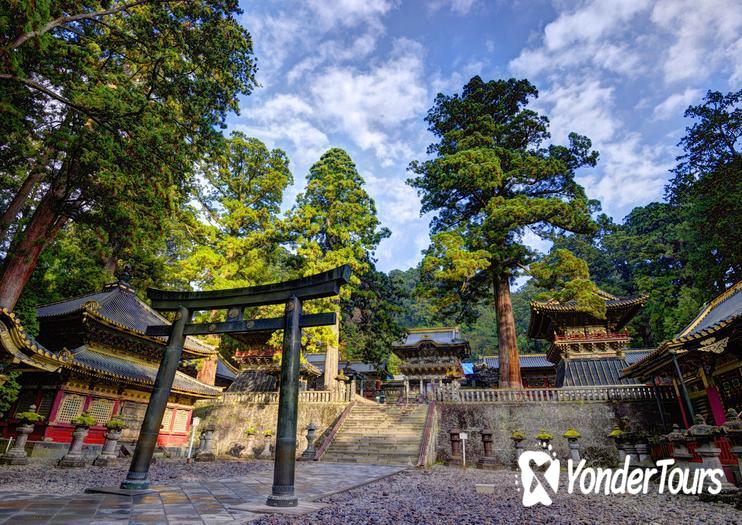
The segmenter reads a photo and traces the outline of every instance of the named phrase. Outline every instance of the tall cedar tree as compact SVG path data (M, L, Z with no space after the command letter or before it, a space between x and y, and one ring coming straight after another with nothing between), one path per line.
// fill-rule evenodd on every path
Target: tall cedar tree
M510 294L510 283L518 270L532 261L533 253L521 240L527 229L545 238L563 231L588 232L596 228L590 215L598 206L597 202L588 200L583 189L573 178L578 167L595 165L597 157L588 138L574 134L569 135L569 146L543 145L548 138L548 119L526 108L530 99L537 97L537 89L526 80L496 80L485 82L476 75L463 89L462 94L438 95L426 118L430 130L438 140L427 149L433 159L411 162L409 169L417 175L408 181L422 196L422 214L435 212L431 225L432 245L427 252L422 270L439 284L436 293L446 295L449 307L470 308L487 295L494 300L497 316L500 363L500 386L521 388L516 331Z
M197 205L190 210L194 220L189 220L193 242L183 245L186 252L174 268L173 279L195 289L207 290L246 287L273 281L281 259L278 233L280 208L286 187L293 182L286 153L279 149L270 150L259 140L235 131L219 150L199 164L192 196Z
M373 255L380 242L391 234L389 230L381 226L374 201L364 189L364 182L350 156L343 149L333 148L323 154L318 162L311 167L305 191L297 197L297 202L288 215L286 221L287 234L298 258L298 263L301 275L309 275L345 264L351 265L353 273L350 286L343 287L340 298L345 310L351 314L345 316L346 320L354 319L366 326L363 321L371 318L371 305L378 308L386 303L379 298L385 296L386 282L375 274ZM368 351L357 347L353 349L356 355L365 354L375 362L380 362L378 351L368 338L359 338L357 325L351 338L356 345L368 340ZM334 337L329 330L320 328L310 331L318 340L332 345ZM324 300L307 307L320 310L340 309ZM376 316L386 325L389 316L378 311ZM351 295L357 291L363 292L351 302Z
M159 234L167 217L185 198L184 186L197 159L219 142L227 113L238 109L238 94L249 94L254 86L255 64L250 36L235 18L240 13L235 0L162 1L62 1L38 0L4 3L0 13L0 103L4 117L0 126L0 143L9 146L1 153L7 169L1 178L7 184L0 193L3 206L0 222L5 256L0 281L0 305L13 309L41 254L69 220L91 224L105 232L114 263L117 249Z
M701 104L690 106L685 112L685 117L693 120L679 144L683 149L676 168L672 170L674 175L666 188L666 196L669 203L679 208L685 224L683 236L688 245L688 268L697 286L710 296L720 293L729 286L742 279L742 234L739 227L742 222L742 132L742 90L725 94L709 90Z

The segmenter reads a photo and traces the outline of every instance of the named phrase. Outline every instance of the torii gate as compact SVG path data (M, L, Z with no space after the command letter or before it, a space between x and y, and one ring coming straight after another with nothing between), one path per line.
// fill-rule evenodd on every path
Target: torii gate
M187 335L221 334L284 330L274 475L272 493L265 504L277 507L297 506L298 500L294 493L295 456L301 341L301 328L336 324L336 313L327 313L302 315L302 303L307 300L337 296L342 285L349 283L351 270L347 264L329 271L311 276L279 283L227 290L192 292L167 291L149 288L146 293L156 311L177 311L173 325L149 326L145 334L152 336L168 336L168 341L157 374L128 474L120 488L127 490L145 490L149 488L149 468L166 407L180 359L185 339ZM243 320L244 308L276 304L286 303L284 317L252 320ZM194 311L227 310L227 320L223 322L196 324L190 323Z

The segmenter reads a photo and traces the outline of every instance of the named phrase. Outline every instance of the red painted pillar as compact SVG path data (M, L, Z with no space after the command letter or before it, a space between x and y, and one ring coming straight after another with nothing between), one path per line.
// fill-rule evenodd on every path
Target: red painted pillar
M714 422L714 425L721 425L726 421L723 404L717 389L713 386L706 387L706 392Z

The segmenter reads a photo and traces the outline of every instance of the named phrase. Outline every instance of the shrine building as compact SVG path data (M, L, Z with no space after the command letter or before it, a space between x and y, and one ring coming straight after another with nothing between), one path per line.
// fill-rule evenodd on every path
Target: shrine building
M392 351L402 362L399 369L404 378L405 389L410 394L418 394L424 397L431 393L443 382L464 377L464 371L462 365L462 360L468 358L471 353L469 343L462 338L458 327L441 327L439 328L418 328L408 329L408 333L404 341L392 346Z
M114 416L121 417L129 427L123 431L122 444L134 443L137 438L167 338L145 336L146 326L170 323L140 300L127 282L120 280L97 292L39 307L37 312L40 328L38 337L31 338L14 314L5 309L0 310L0 361L5 364L4 374L20 370L19 382L22 388L16 401L0 422L0 431L5 439L10 437L18 423L14 415L32 408L46 419L37 425L29 440L33 450L32 455L61 455L65 452L74 428L70 421L86 410L96 421L85 441L86 445L102 445L106 431L105 424ZM183 370L192 370L196 378L181 371L177 372L157 444L177 453L187 445L193 407L197 400L219 397L223 388L213 386L217 380L222 384L229 384L233 376L231 367L220 359L216 349L188 336L183 351Z
M572 386L617 385L638 382L632 378L621 378L621 371L629 365L625 354L631 338L626 326L646 302L647 296L622 298L600 291L606 307L606 319L600 319L580 309L573 300L562 303L553 300L544 302L534 301L530 302L531 314L527 335L531 338L545 340L550 343L546 354L547 360L556 365L555 387Z
M649 383L658 382L673 384L686 427L692 423L694 414L702 414L710 424L720 425L726 421L725 412L729 407L739 411L742 406L742 280L706 304L688 326L672 339L665 341L654 351L645 358L627 368L623 373L627 377L636 378Z
M239 372L236 378L228 390L232 392L277 392L279 388L281 367L280 350L274 349L267 344L273 332L253 332L242 334L231 334L231 337L240 345L233 355L238 364ZM306 391L308 385L315 386L316 382L321 379L322 373L317 367L307 361L302 353L300 363L300 387Z

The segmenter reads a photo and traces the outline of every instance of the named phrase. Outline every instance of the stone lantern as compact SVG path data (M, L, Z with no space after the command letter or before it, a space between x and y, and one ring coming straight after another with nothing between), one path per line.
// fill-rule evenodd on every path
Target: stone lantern
M623 431L617 424L607 436L614 441L618 454L618 461L619 465L623 465L626 457L626 452L624 446Z
M57 466L68 468L79 468L87 465L87 461L84 456L82 450L84 441L88 434L89 428L95 424L95 420L86 412L75 418L70 422L76 427L72 434L72 440L67 454L60 459Z
M306 437L307 441L307 447L302 454L300 459L305 461L309 461L313 460L316 452L316 449L314 444L317 427L314 423L310 422L307 428L307 433Z
M702 461L698 467L706 469L720 469L723 473L723 468L720 459L721 450L715 446L715 437L721 434L721 428L706 424L705 419L702 415L697 414L694 419L694 425L688 429L688 434L691 439L697 443L695 452L701 457ZM728 492L731 486L726 479L725 473L722 482L722 492ZM704 492L706 487L704 483Z
M451 446L451 458L447 462L447 464L452 465L457 465L459 466L463 464L462 447L461 439L460 434L461 430L457 428L453 428L449 430Z
M510 438L513 442L515 450L515 465L517 469L517 463L522 453L524 448L523 443L525 436L521 430L515 429L511 434Z
M215 461L216 457L214 450L214 433L216 429L213 424L208 424L201 432L199 448L194 458L195 461Z
M570 457L574 462L580 462L580 457L578 441L581 436L582 435L573 428L574 427L569 427L563 435L568 441L568 445Z
M542 428L539 433L535 437L539 444L544 450L548 450L550 446L550 442L553 438L553 435L547 432Z
M117 417L115 417L106 424L107 431L105 435L105 441L100 455L94 460L93 464L97 466L106 466L115 465L117 461L116 448L117 442L121 439L122 432L126 425L124 421Z
M37 421L42 421L44 417L36 413L36 406L32 404L27 412L22 412L16 416L21 420L21 424L16 428L16 438L12 448L9 449L4 455L0 456L0 464L15 465L24 465L28 464L28 459L25 447L29 436L33 431L35 427L34 423Z
M496 459L493 457L492 452L493 434L492 430L486 429L482 429L481 432L484 453L483 457L478 460L477 465L479 469L496 470Z
M672 447L672 458L675 459L677 465L682 468L687 468L691 469L695 468L695 464L691 463L692 455L688 450L687 445L687 436L685 432L680 429L679 425L675 422L670 433L664 436L665 440L669 442Z
M742 411L738 415L735 410L730 408L726 414L726 423L724 423L723 428L731 443L731 452L737 457L740 473L742 473Z

